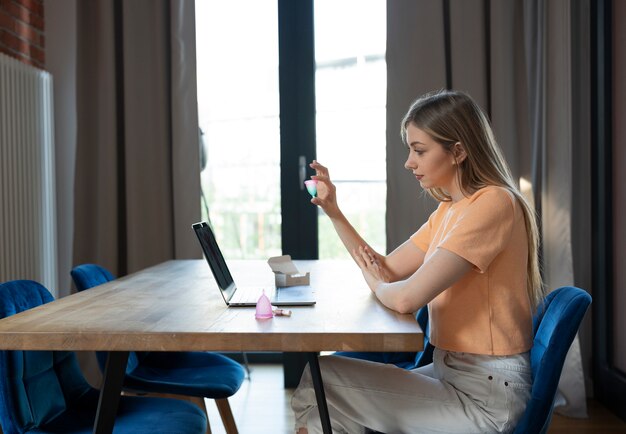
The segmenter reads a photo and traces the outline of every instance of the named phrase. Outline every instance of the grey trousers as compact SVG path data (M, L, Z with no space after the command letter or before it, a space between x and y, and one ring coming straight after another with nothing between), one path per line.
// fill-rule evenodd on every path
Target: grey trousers
M319 362L334 433L358 434L376 430L387 434L406 433L490 433L511 432L524 410L530 396L531 378L529 355L525 353L511 356L491 356L451 352L435 349L433 364L409 371L395 366L337 356L321 356ZM305 426L311 434L322 433L310 372L308 366L292 398L292 405L296 420L295 430Z

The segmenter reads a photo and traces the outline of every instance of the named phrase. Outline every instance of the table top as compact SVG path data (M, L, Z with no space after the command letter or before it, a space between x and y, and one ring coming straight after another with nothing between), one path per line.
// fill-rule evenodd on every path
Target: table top
M315 306L289 307L293 316L256 320L254 307L226 307L205 260L174 260L168 261L80 293L74 294L25 312L0 320L0 349L27 350L100 350L121 351L134 350L167 351L417 351L423 348L423 334L413 315L402 315L385 308L369 290L357 266L350 260L318 260L294 261L300 272L309 271L317 302ZM254 285L270 288L274 286L274 275L265 260L228 261L233 277L239 286Z

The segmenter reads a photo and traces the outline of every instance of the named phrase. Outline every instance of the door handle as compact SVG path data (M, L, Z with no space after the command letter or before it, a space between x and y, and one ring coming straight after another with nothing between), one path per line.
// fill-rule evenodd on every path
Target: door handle
M300 154L299 159L299 169L300 189L304 191L304 183L306 176L306 156Z

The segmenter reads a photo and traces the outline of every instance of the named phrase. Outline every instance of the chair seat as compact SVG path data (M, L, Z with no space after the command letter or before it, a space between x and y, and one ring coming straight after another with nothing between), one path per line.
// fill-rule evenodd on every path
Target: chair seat
M119 407L112 434L195 434L206 432L206 418L203 412L195 405L181 400L171 399L123 396L120 400ZM92 390L74 406L44 426L27 432L37 433L92 434L98 398L97 390Z
M239 389L245 377L244 368L238 363L220 354L201 352L149 352L132 371L126 373L124 388L145 392L166 393L209 398L214 399L221 399L230 397Z
M434 347L430 342L429 337L429 333L428 306L423 306L416 314L416 320L422 329L423 333L423 351L419 352L353 352L341 351L333 353L336 355L353 358L388 364L393 364L400 368L412 370L426 365L432 363Z

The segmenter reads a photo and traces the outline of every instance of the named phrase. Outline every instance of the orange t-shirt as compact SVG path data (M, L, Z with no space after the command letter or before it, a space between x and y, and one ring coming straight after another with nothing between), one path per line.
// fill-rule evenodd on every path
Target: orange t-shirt
M412 242L426 253L425 261L440 247L461 256L475 267L453 285L442 292L429 303L430 340L436 347L451 351L493 355L510 355L528 351L532 344L532 320L530 302L526 289L527 267L527 234L523 212L519 203L511 192L502 187L490 186L482 189L456 203L442 202L428 220L411 238Z

